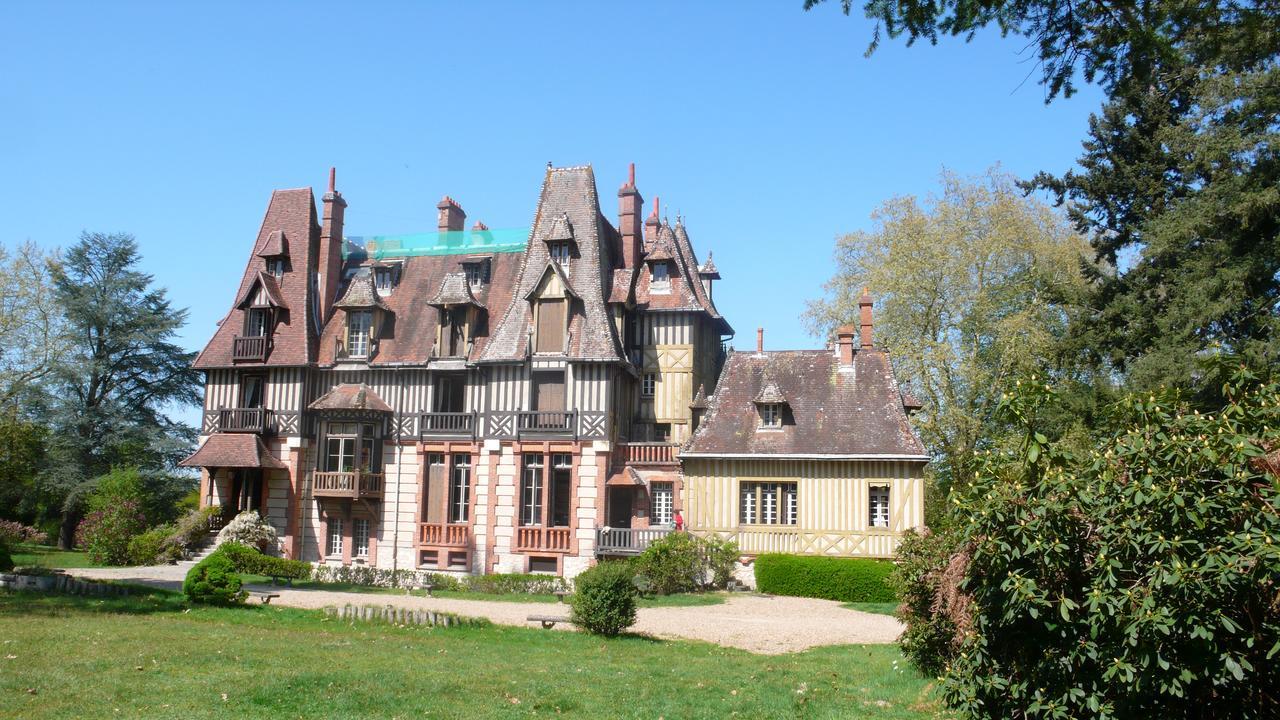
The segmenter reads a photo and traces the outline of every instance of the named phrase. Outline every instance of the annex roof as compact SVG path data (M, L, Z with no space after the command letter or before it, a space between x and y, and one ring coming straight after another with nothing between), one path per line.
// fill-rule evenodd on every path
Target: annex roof
M258 435L246 433L218 433L210 436L200 448L178 464L183 467L287 469L285 464L270 454Z

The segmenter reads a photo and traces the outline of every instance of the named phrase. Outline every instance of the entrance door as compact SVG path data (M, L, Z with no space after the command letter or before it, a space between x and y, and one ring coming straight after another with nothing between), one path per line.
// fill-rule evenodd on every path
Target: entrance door
M238 469L233 472L232 481L231 505L237 513L249 510L254 510L261 513L262 507L262 474L260 469Z
M608 525L613 528L631 528L633 488L628 487L610 487L608 498Z

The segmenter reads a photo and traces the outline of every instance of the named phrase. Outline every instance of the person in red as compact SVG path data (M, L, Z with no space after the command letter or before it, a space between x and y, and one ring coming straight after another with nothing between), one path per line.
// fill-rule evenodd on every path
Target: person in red
M684 523L682 515L680 511L676 510L674 513L673 518L674 526L676 531L682 531L684 528Z

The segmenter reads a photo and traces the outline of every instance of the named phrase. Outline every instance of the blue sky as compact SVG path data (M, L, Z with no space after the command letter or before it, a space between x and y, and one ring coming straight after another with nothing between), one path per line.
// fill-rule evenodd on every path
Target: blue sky
M931 193L942 167L974 174L997 162L1019 176L1071 168L1101 94L1095 87L1046 107L1033 58L1021 52L1026 41L986 33L970 44L946 39L937 47L888 41L870 58L862 57L874 26L862 17L843 17L836 1L806 14L800 0L767 3L247 3L8 3L0 34L0 195L7 207L0 242L69 246L83 230L132 232L141 244L145 267L192 316L180 342L198 350L229 306L272 189L311 185L321 192L332 164L348 203L347 235L369 235L434 230L436 202L447 193L492 228L530 225L545 164L594 164L607 216L616 215L614 193L634 161L647 209L658 195L665 215L683 214L700 257L711 249L724 279L716 287L716 302L738 331L737 348L749 347L761 325L769 348L820 347L798 318L829 274L835 237L869 225L872 208L894 195Z

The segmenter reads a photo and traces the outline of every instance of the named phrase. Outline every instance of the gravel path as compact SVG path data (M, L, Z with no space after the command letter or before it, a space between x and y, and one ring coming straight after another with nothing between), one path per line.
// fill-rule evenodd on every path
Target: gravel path
M879 644L895 642L904 627L893 617L845 609L837 602L817 599L738 594L717 605L685 607L640 608L634 631L656 637L701 640L765 655L800 651L816 646L846 644ZM496 623L516 626L537 627L526 620L529 614L567 615L569 608L546 603L526 603L343 592L309 589L269 588L280 595L272 604L303 608L350 605L383 605L448 612L469 617L484 617ZM112 579L178 590L188 566L164 566L150 567L71 569L67 572L87 578ZM555 629L572 630L572 626L561 622Z

